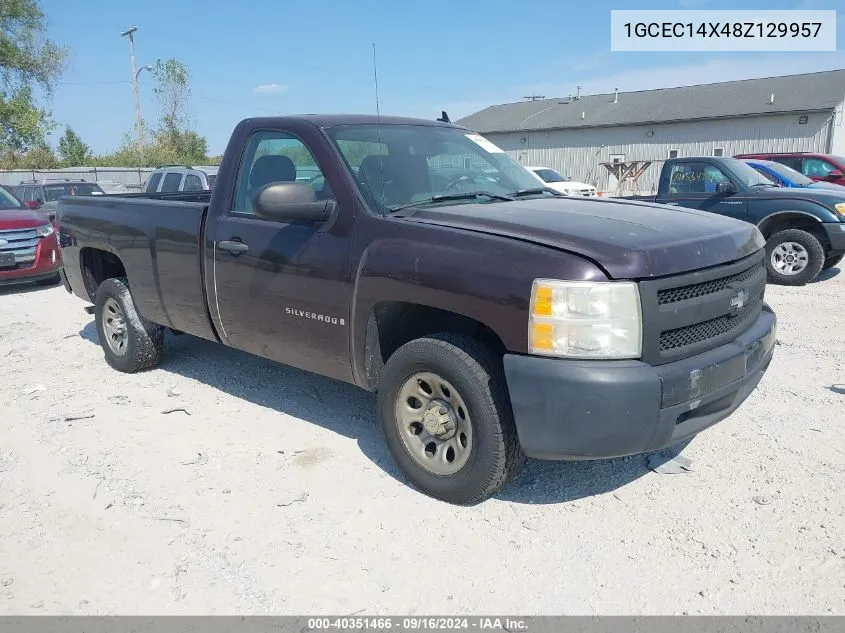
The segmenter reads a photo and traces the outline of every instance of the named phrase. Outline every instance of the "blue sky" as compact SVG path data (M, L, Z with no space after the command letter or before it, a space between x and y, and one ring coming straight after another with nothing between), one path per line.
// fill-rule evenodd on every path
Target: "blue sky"
M59 127L54 139L70 124L97 153L114 150L134 124L128 42L119 34L131 25L137 25L136 53L138 66L173 57L185 62L193 74L191 112L195 128L208 138L211 153L221 153L235 123L244 117L305 112L375 112L372 44L376 43L381 113L433 118L446 108L453 120L492 104L518 100L527 94L562 96L573 93L580 83L583 94L664 87L783 74L845 68L845 9L839 12L837 53L610 53L610 9L835 9L842 0L663 0L525 3L514 0L391 1L385 0L313 0L309 3L284 0L147 0L143 2L42 0L51 38L71 48L69 67L50 105ZM151 122L156 116L150 73L140 73L143 118Z

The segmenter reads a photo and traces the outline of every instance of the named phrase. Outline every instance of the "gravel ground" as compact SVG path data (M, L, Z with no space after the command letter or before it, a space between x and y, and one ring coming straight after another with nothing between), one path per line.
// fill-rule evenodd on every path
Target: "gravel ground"
M644 456L594 463L531 462L518 480L496 498L472 508L458 508L424 497L404 484L382 444L373 413L374 398L363 391L185 336L169 338L166 358L160 369L140 375L121 375L105 365L91 316L62 288L0 289L0 614L352 614L758 614L845 613L845 440L845 333L840 312L845 296L845 273L834 270L823 281L798 289L770 287L768 298L781 320L775 360L760 386L738 412L684 447L692 469L675 475L650 472Z

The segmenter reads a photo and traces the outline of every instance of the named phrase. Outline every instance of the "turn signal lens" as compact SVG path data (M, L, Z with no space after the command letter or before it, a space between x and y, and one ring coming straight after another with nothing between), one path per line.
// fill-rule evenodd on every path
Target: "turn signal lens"
M642 339L642 320L638 285L633 282L575 282L545 279L537 279L533 284L529 326L529 353L576 358L603 359L637 358L641 355Z
M845 202L842 202L834 204L834 207L839 215L845 217Z

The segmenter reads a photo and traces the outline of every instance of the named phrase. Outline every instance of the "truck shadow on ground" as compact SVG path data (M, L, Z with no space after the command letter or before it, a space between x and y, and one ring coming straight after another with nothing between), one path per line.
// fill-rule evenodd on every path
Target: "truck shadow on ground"
M815 279L809 283L816 283L826 281L835 277L841 272L839 267L834 267L827 270L822 271Z
M16 294L25 294L37 292L44 292L56 287L58 284L50 286L44 286L33 283L24 283L20 284L0 285L0 296Z
M386 473L404 485L409 485L395 465L385 446L375 415L375 395L354 386L267 360L187 335L177 336L167 335L166 351L159 370L201 382L221 392L257 405L299 418L356 441L363 454ZM530 460L519 477L497 495L498 499L521 504L558 504L611 492L649 473L646 455L599 461L561 462ZM93 320L79 332L84 340L100 345ZM665 453L669 459L682 449L678 448Z

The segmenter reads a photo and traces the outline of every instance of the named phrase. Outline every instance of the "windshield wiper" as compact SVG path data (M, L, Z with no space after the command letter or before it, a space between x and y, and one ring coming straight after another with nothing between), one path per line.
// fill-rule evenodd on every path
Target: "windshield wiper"
M515 197L520 197L530 195L538 195L544 193L550 193L557 196L567 197L561 193L550 188L544 187L540 188L533 188L517 190L511 194Z
M493 200L506 201L514 201L513 197L508 196L485 191L474 191L472 192L436 195L425 199L409 203L388 207L388 210L392 213L408 208L434 203L463 200L471 200L479 198L489 198Z

